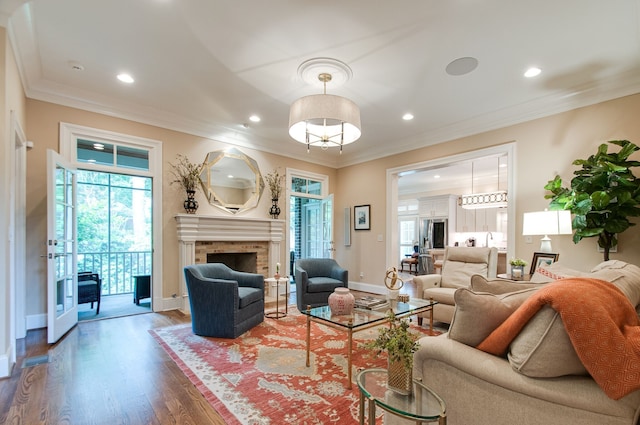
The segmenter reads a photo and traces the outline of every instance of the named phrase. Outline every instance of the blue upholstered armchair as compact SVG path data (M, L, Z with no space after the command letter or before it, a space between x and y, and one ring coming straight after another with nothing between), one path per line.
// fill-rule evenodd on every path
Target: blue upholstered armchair
M338 287L348 287L348 271L339 266L335 260L327 258L308 258L306 259L298 259L295 263L295 275L297 306L300 311L304 311L309 304L312 307L327 305L329 295Z
M191 309L193 331L196 335L227 338L235 338L262 322L264 318L264 280L263 275L235 271L221 263L209 263L185 266L184 271Z

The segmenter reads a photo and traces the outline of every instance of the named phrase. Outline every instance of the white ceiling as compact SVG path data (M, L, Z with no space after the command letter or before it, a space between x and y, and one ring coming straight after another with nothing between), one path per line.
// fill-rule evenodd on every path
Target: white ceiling
M260 1L238 0L31 0L0 0L0 13L4 15L28 97L122 117L231 143L338 167L373 159L634 93L640 93L640 0L402 0L390 1L364 0L334 1L280 0ZM289 104L301 96L320 93L320 88L307 85L297 76L297 68L304 60L325 56L346 62L354 72L351 80L333 90L330 84L326 92L350 98L361 107L362 137L339 154L337 149L306 151L306 147L290 139L287 129ZM479 65L472 73L451 77L445 71L447 64L460 57L477 57ZM543 69L540 77L523 79L523 72L532 64ZM126 70L137 80L132 86L121 83L114 76ZM407 123L400 118L406 111L414 114L416 119ZM256 113L263 119L254 125L247 118ZM84 71L72 70L71 62L84 66Z

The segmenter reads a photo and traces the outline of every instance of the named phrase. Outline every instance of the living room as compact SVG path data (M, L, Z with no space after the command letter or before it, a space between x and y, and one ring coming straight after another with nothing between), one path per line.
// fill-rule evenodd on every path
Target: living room
M389 192L388 170L400 168L509 144L514 146L513 165L514 181L509 193L514 213L510 218L514 229L510 255L530 260L539 247L537 241L528 244L521 235L523 213L547 208L544 185L557 174L568 180L576 168L571 162L592 155L599 145L607 140L626 139L640 143L640 91L632 85L628 92L602 93L602 100L581 107L541 112L537 118L509 125L494 123L484 131L470 135L461 130L459 135L403 152L338 167L316 160L314 149L307 155L305 146L301 145L298 157L279 154L277 147L268 152L249 145L238 148L256 160L264 174L276 168L301 170L328 177L330 193L334 194L334 241L344 241L344 228L353 228L341 212L363 204L371 205L371 225L368 231L352 231L350 245L335 243L335 259L350 272L350 279L355 285L384 287L382 281L387 267L400 264L395 249L388 248L397 233L392 211L393 201ZM202 161L209 152L232 146L221 138L210 138L135 120L135 116L118 116L30 97L26 92L7 30L2 28L1 37L5 52L2 65L6 90L3 99L5 153L11 152L13 139L8 137L12 111L33 147L26 152L26 264L31 265L26 269L24 293L28 295L23 308L16 311L27 324L24 331L41 327L46 312L46 261L41 257L45 254L47 181L45 172L47 148L58 151L60 144L60 123L68 123L121 134L162 141L162 200L160 229L161 273L157 278L159 310L179 308L174 296L181 293L182 277L178 259L180 255L175 216L183 213L184 194L169 182L169 163L180 153L195 161ZM592 238L575 245L570 235L553 237L553 246L563 263L575 269L588 270L603 259ZM0 285L4 296L3 309L6 313L0 320L0 355L4 355L5 371L15 347L14 319L9 316L14 309L8 275ZM621 235L618 250L612 258L636 264L640 253L640 228L635 227ZM269 219L270 196L263 196L255 209L246 212L242 217ZM197 215L227 216L213 206L199 192L197 199L200 205ZM13 170L8 153L4 158L5 175ZM286 243L281 245L279 258L288 258ZM4 223L10 223L9 212L3 211ZM9 198L9 183L5 182L3 193ZM10 261L10 255L1 255L6 264Z

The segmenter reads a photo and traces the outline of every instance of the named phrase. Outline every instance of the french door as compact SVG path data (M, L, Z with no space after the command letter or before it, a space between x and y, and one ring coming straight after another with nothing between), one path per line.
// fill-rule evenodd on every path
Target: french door
M47 150L47 273L48 343L55 343L70 329L78 322L77 302L77 267L76 260L77 256L76 215L76 170L53 150Z

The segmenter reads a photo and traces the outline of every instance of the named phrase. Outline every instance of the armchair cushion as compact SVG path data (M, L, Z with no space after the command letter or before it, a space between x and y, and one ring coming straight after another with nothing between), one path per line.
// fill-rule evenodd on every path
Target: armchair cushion
M518 281L514 281L502 279L496 279L490 280L483 276L479 275L473 275L471 278L470 289L475 292L484 292L496 295L519 291L532 288L540 288L544 285L540 283L521 283Z
M441 274L442 276L441 287L468 287L470 283L470 277L475 274L479 274L492 278L496 276L497 268L497 248L492 248L446 247Z

